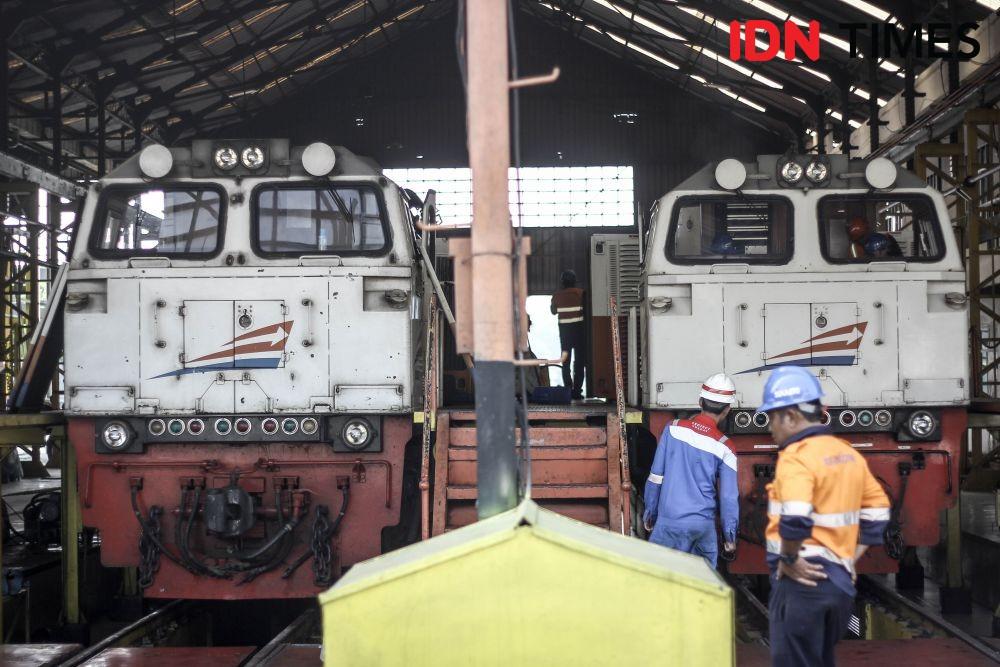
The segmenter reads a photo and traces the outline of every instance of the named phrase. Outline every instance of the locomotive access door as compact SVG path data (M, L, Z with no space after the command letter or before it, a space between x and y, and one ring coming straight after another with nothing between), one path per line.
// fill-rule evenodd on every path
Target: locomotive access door
M234 333L233 302L226 300L185 300L183 304L183 320L184 338L183 365L184 369L209 368L233 368L233 345Z
M857 364L857 351L866 325L857 322L858 304L851 302L805 304L765 304L764 311L765 349L762 355L765 365L771 367L787 364L814 366L851 366Z

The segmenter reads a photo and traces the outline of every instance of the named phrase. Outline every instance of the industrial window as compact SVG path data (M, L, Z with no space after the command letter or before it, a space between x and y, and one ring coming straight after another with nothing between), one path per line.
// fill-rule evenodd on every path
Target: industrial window
M728 262L777 264L787 262L792 253L792 206L787 199L772 197L729 197L682 197L674 206L667 244L667 256L671 261L684 264L716 264Z
M145 190L109 188L104 196L91 241L91 248L97 255L211 255L219 250L224 206L221 192L213 188L178 188Z
M633 168L629 166L596 166L592 167L531 167L509 170L509 198L511 219L516 226L519 222L527 227L572 226L630 226L635 224L634 209ZM411 189L422 196L429 189L436 190L438 211L444 224L470 224L472 217L472 193L471 170L466 168L415 168L411 169L386 169L383 174L401 187Z
M822 251L825 259L836 263L884 261L935 261L941 259L944 249L940 226L931 198L923 196L858 195L854 196L828 196L820 200L818 213Z
M379 197L375 189L370 187L338 185L324 188L267 186L257 189L255 197L255 241L257 249L263 254L337 254L376 253L387 248L388 235Z

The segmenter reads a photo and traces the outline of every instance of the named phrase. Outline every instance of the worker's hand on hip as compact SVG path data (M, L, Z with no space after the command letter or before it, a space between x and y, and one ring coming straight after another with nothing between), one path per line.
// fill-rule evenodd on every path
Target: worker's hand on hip
M647 532L651 532L653 530L654 524L648 519L644 518L643 523L644 528Z
M808 561L800 557L791 566L779 560L777 574L777 578L787 577L798 583L808 586L816 586L818 581L823 580L828 578L822 566Z

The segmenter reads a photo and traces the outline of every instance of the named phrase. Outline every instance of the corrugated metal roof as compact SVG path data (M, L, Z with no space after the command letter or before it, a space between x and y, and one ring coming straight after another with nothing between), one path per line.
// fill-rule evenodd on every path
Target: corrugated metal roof
M310 87L337 70L394 42L401 34L451 14L456 0L50 0L5 0L0 23L10 31L7 40L11 121L21 146L47 158L52 149L52 95L58 75L64 100L60 127L70 175L93 172L98 102L106 100L107 132L116 155L130 152L143 138L172 143L241 121ZM981 20L993 0L963 1L950 11L944 2L890 0L687 0L682 3L657 0L516 0L517 8L693 93L718 104L771 131L787 136L815 123L816 112L852 126L867 116L866 97L888 99L902 89L901 61L880 61L875 81L869 81L864 61L850 59L831 30L826 30L823 59L809 65L776 59L767 63L732 63L727 57L729 20L761 18L773 21L814 19L831 28L839 23L879 20L901 23ZM922 69L929 61L916 58L913 69Z

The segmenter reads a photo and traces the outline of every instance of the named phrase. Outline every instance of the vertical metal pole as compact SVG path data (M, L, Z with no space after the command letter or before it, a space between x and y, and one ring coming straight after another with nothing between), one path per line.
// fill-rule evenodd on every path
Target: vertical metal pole
M869 153L879 148L880 142L880 123L878 101L878 67L877 58L867 58L868 65L869 81L869 89L870 97L868 101L870 142Z
M100 178L104 176L106 172L106 161L107 157L106 152L107 147L106 108L106 97L102 92L99 96L97 102L97 159L98 177Z
M850 95L851 79L845 75L840 81L841 107L842 116L841 121L841 132L842 138L841 153L850 157L850 153L852 146L851 138L850 115Z
M0 26L0 150L5 151L9 150L9 106L8 102L9 82L9 77L7 43L7 26Z
M55 74L54 81L53 106L53 116L52 169L55 174L60 175L63 167L62 144L63 111L62 80L61 71ZM47 204L48 230L46 230L46 241L47 259L50 265L54 266L57 261L57 249L58 231L60 227L62 206L59 195L49 194ZM53 376L51 386L51 401L52 409L58 410L60 407L58 403L58 368ZM48 287L47 302L52 296L51 289L54 279L54 271L50 266L47 270ZM41 266L32 269L36 272L41 272ZM37 326L37 316L31 327ZM39 453L36 447L34 454Z
M64 430L61 435L62 487L62 562L63 584L63 610L66 623L72 625L79 624L81 619L79 593L79 547L78 538L81 522L75 458L75 452L68 438L68 434Z
M517 466L514 425L515 417L512 253L513 243L508 204L508 169L510 165L507 6L507 0L471 0L466 3L467 66L468 74L468 131L473 190L472 256L474 369L477 430L477 512L482 519L514 507L517 502Z

